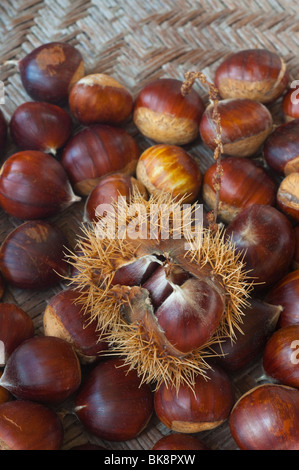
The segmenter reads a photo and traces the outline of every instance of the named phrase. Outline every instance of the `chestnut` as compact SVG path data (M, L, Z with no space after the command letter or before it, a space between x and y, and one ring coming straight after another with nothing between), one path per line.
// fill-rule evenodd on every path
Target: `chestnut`
M227 157L222 159L221 165L222 169L220 193L219 218L227 223L231 222L237 215L242 210L253 204L261 204L274 206L276 199L277 185L273 178L267 173L265 169L257 165L253 160L245 159L241 157ZM203 178L203 199L209 209L214 209L216 199L215 180L217 173L217 164L213 163L206 171Z
M281 108L286 122L290 122L294 119L298 119L299 117L299 109L298 90L299 90L298 86L294 88L290 88L285 94L283 98Z
M139 156L139 149L136 140L128 133L124 129L102 124L97 124L86 128L80 131L70 139L63 151L61 162L67 173L76 193L87 197L99 181L99 179L107 174L119 172L129 174L134 174Z
M25 311L13 303L3 302L5 303L0 303L0 339L3 343L4 349L4 357L0 359L0 366L4 366L12 352L24 341L34 336L35 333L33 320Z
M118 125L123 123L130 117L133 107L133 98L130 92L116 79L106 74L98 73L85 76L72 86L69 96L69 107L74 117L83 125L89 125L99 123L106 123L114 125Z
M269 384L267 383L256 387L243 394L235 404L232 410L229 420L230 431L233 438L241 450L299 450L299 390L292 387L286 386L279 384Z
M67 240L63 233L57 226L41 221L29 221L20 225L9 233L3 242L0 249L0 269L5 280L10 284L16 287L24 289L41 289L48 288L57 284L69 273L69 265L65 258L65 252L67 245Z
M133 114L133 121L140 132L146 137L153 140L154 142L172 145L183 145L192 142L198 137L199 131L199 125L204 109L204 104L199 94L193 89L185 97L181 92L181 88L183 84L180 80L169 78L160 78L149 83L142 88L137 97L134 105Z
M8 126L2 110L0 110L0 155L3 154L6 147L8 130Z
M299 335L299 324L293 324L280 328L272 334L268 340L264 350L263 359L263 368L268 377L275 380L276 382L299 389L299 370L298 365L299 361L298 357Z
M0 386L0 405L9 401L13 400L14 397L12 395L9 391L4 388ZM2 376L3 372L2 370L0 373L0 377Z
M247 99L226 99L219 102L217 108L220 116L221 124L221 139L223 146L223 153L227 155L239 157L246 157L253 156L260 148L273 129L273 121L271 113L262 103ZM213 118L214 105L210 104L204 111L199 127L202 140L206 146L215 151L216 145L217 130Z
M80 292L72 289L65 289L50 298L48 302L43 317L43 328L45 336L52 336L61 338L73 345L81 363L86 364L95 362L101 354L108 347L101 335L97 330L97 323L87 318L87 314L80 303Z
M215 72L215 84L218 89L222 99L237 98L245 98L255 100L264 103L272 102L282 95L286 88L289 82L289 74L284 59L275 52L265 49L256 48L258 49L247 49L232 53L220 63Z
M75 392L79 387L81 383L81 367L77 356L72 345L66 341L60 338L43 336L34 336L21 343L11 354L6 364L3 374L0 379L0 385L6 389L17 398L47 404L58 404L63 402Z
M79 420L89 432L100 438L111 441L123 441L132 439L139 435L147 426L153 413L153 394L149 385L142 383L135 370L130 370L120 358L104 360L98 364L91 370L77 393L74 410Z
M137 179L143 183L150 194L165 191L172 194L173 198L180 198L184 197L184 203L193 202L197 199L201 186L202 176L198 161L182 148L176 145L157 144L146 149L141 155L137 163L136 172Z
M295 270L287 274L278 281L268 292L266 297L267 301L275 305L280 305L283 309L280 315L278 323L279 327L283 327L295 324L299 324L299 270Z
M73 125L70 115L63 109L50 103L42 102L26 102L17 107L10 120L10 134L15 144L22 150L35 150L56 155L57 150L63 147L71 136Z
M65 42L49 42L34 49L18 62L19 70L23 86L30 97L36 101L43 101L62 106L67 104L69 93L72 87L78 80L84 76L84 62L80 51L75 47Z
M66 172L61 164L52 156L43 152L31 150L18 152L9 157L2 166L0 174L0 204L5 211L12 216L20 219L27 220L39 219L49 217L58 214L74 203L82 199L75 195L73 191Z
M266 140L263 147L263 152L266 163L275 171L280 175L287 175L293 172L299 171L299 118L289 122L290 123L283 124L277 127Z
M5 282L3 277L1 273L0 274L0 301L3 298L5 290Z
M293 228L288 218L274 207L265 205L254 204L242 210L226 228L226 237L231 239L234 244L237 251L242 253L243 258L248 275L252 278L256 289L264 289L270 287L285 275L291 264L293 257L295 246L295 238Z
M268 340L276 328L283 308L278 305L273 305L259 299L252 298L248 301L248 305L242 310L242 322L240 325L240 329L236 331L233 340L226 338L214 346L213 350L217 355L214 360L218 364L229 373L235 373L239 372L246 367L252 364L261 357L265 346Z
M283 178L283 179L280 183L277 193L277 205L292 221L299 222L299 172L292 172Z
M58 414L46 406L42 404L25 400L14 400L0 405L0 432L1 450L23 450L61 450L64 437L64 430Z
M102 177L86 199L84 210L84 220L89 221L96 221L99 216L103 215L100 210L100 205L112 204L118 201L118 198L122 196L128 200L134 191L138 191L146 198L148 197L147 192L143 184L134 177L133 176L120 173L114 173Z
M213 366L213 369L207 371L206 376L196 375L192 389L187 383L182 383L178 389L174 386L167 386L164 382L154 393L154 403L156 415L165 426L173 431L181 433L195 433L216 428L224 422L228 417L235 400L233 385L227 374L218 366Z
M207 446L197 437L191 435L179 433L172 433L162 437L162 438L157 441L151 450L157 450L155 451L166 450L170 451L179 450L208 450Z

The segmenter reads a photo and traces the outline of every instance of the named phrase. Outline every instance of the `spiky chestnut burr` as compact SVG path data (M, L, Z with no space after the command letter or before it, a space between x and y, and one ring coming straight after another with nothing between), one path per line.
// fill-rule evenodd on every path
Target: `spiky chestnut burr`
M105 331L111 353L122 356L131 369L136 369L143 382L159 384L163 382L176 386L183 382L193 385L196 374L204 374L209 367L206 359L213 354L213 346L224 337L233 337L241 321L244 307L247 303L251 286L241 258L230 241L225 241L222 230L201 229L200 236L193 239L172 228L168 240L160 237L166 228L163 224L166 218L161 215L153 228L158 230L155 238L102 238L101 227L96 222L83 228L83 234L77 244L82 256L70 255L69 260L76 268L77 275L72 281L80 293L78 301L83 304L90 318L98 322L98 332ZM176 201L168 194L152 196L147 201L135 193L123 209L128 214L133 207L142 207L143 217L139 226L144 226L149 220L153 205L181 209L181 201ZM116 218L116 233L122 228L117 222L124 219L125 213L118 213ZM127 229L132 220L126 216ZM187 243L193 244L186 250ZM160 275L160 282L154 284ZM121 210L115 205L115 210Z
M143 382L159 385L163 383L178 388L184 382L193 388L197 374L207 377L207 370L211 367L206 359L214 355L213 346L225 337L234 337L236 329L240 329L240 323L252 286L251 282L242 259L229 239L225 239L223 231L216 222L217 205L212 213L209 227L188 225L184 205L184 198L178 199L165 192L154 194L146 201L139 192L134 192L129 200L123 201L119 204L115 201L105 217L82 227L83 234L78 240L77 251L80 255L70 254L69 261L76 269L76 277L70 280L80 292L79 302L83 304L90 319L98 321L98 332L105 331L105 337L110 344L109 351L123 358L129 369L135 369ZM215 156L219 165L216 186L220 185L221 167L220 163L221 143L219 138ZM189 221L193 220L198 205L189 206ZM221 129L219 119L217 125Z

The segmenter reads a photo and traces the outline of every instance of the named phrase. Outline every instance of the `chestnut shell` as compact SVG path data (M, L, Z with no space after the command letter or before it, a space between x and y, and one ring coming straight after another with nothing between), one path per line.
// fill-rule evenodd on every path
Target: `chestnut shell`
M78 49L68 43L58 42L50 42L39 46L19 61L19 69L22 83L29 96L36 101L44 101L59 105L63 105L67 103L70 89L73 83L76 83L84 74L84 64L82 56Z

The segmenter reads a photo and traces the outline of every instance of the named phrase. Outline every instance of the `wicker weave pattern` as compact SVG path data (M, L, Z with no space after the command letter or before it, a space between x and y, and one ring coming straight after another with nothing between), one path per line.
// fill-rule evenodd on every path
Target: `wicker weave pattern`
M19 59L36 47L48 41L66 41L78 47L85 59L87 73L99 71L110 74L124 83L134 95L150 80L160 77L172 77L182 79L187 70L201 70L212 80L214 71L220 60L231 51L249 48L263 47L279 52L286 61L294 79L299 78L299 0L245 0L241 2L233 0L152 0L148 2L141 0L2 0L0 7L1 64L8 60ZM33 317L37 331L42 332L42 315L48 298L61 289L57 287L47 292L29 292L8 288L4 300L15 302ZM19 74L13 65L1 65L0 77L5 87L5 104L1 107L8 121L18 105L29 99L21 84ZM110 449L150 449L157 440L169 431L154 418L150 426L142 435L128 443L105 443ZM64 215L52 219L63 229L72 244L81 220L83 204L69 209ZM64 418L65 428L65 439L64 448L68 449L74 445L86 442L90 438L71 414ZM226 424L214 431L203 433L204 441L214 449L236 449ZM253 386L255 378L260 373L258 365L236 381L237 394ZM19 222L0 211L0 242ZM210 165L213 155L199 144L189 150L200 159L203 171ZM207 98L207 90L197 83L196 87L203 97ZM10 142L6 157L16 150ZM147 146L146 142L141 139L141 146ZM129 131L136 133L132 125Z

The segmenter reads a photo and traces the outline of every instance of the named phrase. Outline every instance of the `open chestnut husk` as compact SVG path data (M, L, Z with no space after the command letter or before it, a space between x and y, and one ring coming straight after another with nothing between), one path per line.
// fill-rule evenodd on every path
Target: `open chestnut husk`
M158 143L174 145L183 145L191 142L196 139L199 133L199 125L204 109L204 104L200 96L193 88L188 95L183 96L181 89L183 84L180 80L168 78L162 78L154 81L144 86L137 96L134 106L133 115L133 120L136 126L141 133L148 138Z
M112 173L120 172L131 175L135 173L136 166L139 155L139 149L137 143L133 137L123 129L102 124L97 124L86 128L80 131L70 139L63 151L61 162L67 173L76 193L81 195L88 196L102 176Z
M253 204L240 212L230 223L226 228L226 236L230 238L235 245L237 250L243 253L243 259L250 276L254 281L255 289L264 289L270 287L286 274L292 262L295 248L295 237L292 225L288 218L276 208L271 206L259 204Z
M221 139L223 146L223 151L225 155L240 157L246 157L253 156L260 148L273 129L273 118L268 108L259 102L247 99L228 99L219 101L218 107L221 123ZM208 147L214 150L217 145L216 140L217 136L217 132L215 124L213 120L213 104L210 104L204 111L199 127L202 140Z
M74 287L80 291L82 304L89 312L91 317L97 319L99 332L105 331L108 324L107 343L113 345L113 351L125 358L132 368L137 370L141 378L148 383L155 382L156 386L163 382L177 386L185 381L192 387L196 374L203 374L208 367L205 357L212 354L212 345L218 342L220 336L230 336L242 315L242 309L252 287L240 258L229 241L225 242L223 232L203 228L199 220L192 219L190 208L167 193L151 195L148 200L135 193L125 205L112 204L112 210L96 223L86 226L82 237L78 241L77 250L69 260L75 269ZM177 220L185 222L178 226ZM139 214L136 219L136 207ZM153 207L159 212L153 213Z
M10 284L16 287L24 289L39 289L50 288L58 283L69 274L70 268L65 256L65 251L68 245L67 240L62 231L56 226L47 222L41 220L39 221L29 221L20 225L9 233L3 242L0 249L0 269L5 280Z
M299 336L299 324L293 324L280 328L271 335L266 344L263 355L263 367L266 374L269 378L281 384L299 389L299 370L298 366L299 360L298 356Z
M146 428L153 413L153 395L150 387L146 384L142 384L136 372L128 368L122 360L117 358L103 361L94 367L88 374L76 395L74 411L80 421L90 433L105 440L118 441L123 441L135 438Z
M85 312L79 302L80 293L72 289L65 289L50 298L45 309L43 317L43 328L45 336L52 336L61 338L70 343L74 348L82 364L94 363L99 357L104 350L108 349L104 339L97 331L97 325L95 320L91 322L87 315L88 312Z
M266 343L275 330L277 326L283 307L278 305L272 305L259 299L250 298L249 305L244 308L242 322L233 339L226 338L213 348L219 355L213 360L222 367L226 372L234 374L244 369L262 356Z
M245 98L255 100L264 103L269 103L275 100L284 93L289 82L289 74L284 59L275 52L265 49L258 48L256 49L247 49L232 53L220 63L215 72L215 84L218 89L222 99L233 98Z
M220 191L219 196L220 200L220 204L218 212L220 219L227 223L231 222L238 213L253 204L261 204L275 206L277 186L273 178L267 173L265 169L259 166L252 160L235 157L227 157L222 160L221 164L222 170ZM203 178L203 198L208 207L211 209L215 208L216 194L215 184L217 173L217 166L214 162L206 171Z
M72 121L70 116L65 110L58 106L44 102L27 102L18 106L11 118L10 123L10 134L15 144L22 150L35 150L56 155L58 149L62 148L67 142L71 135L73 127Z
M40 219L52 216L61 212L76 202L80 200L80 197L75 195L70 183L66 172L61 164L52 156L43 152L31 150L18 152L9 157L4 163L1 168L0 175L0 205L7 213L19 219L26 220Z
M34 336L21 343L11 354L6 364L3 374L0 379L0 385L6 389L17 398L27 400L48 404L57 404L61 403L73 394L79 387L81 383L81 367L77 356L72 345L66 341L60 338L43 336Z
M202 177L199 162L180 146L160 144L147 148L141 155L137 163L136 172L137 179L144 185L150 194L163 191L171 193L174 198L181 198L185 195L185 203L194 202L197 198L201 187Z
M295 324L299 324L299 270L295 270L283 276L267 293L266 300L275 305L280 305L283 309L279 318L279 322L278 323L280 328L291 325Z
M0 405L0 449L3 450L61 450L64 437L64 430L60 418L53 410L42 404L25 400L14 400Z
M235 395L232 383L227 374L218 366L213 366L213 369L208 371L206 377L197 376L193 390L185 384L181 384L178 390L174 387L168 387L163 383L154 393L154 403L156 415L163 424L172 430L181 433L195 433L207 430L213 429L219 426L228 418L234 403Z
M33 320L23 309L12 303L0 303L0 339L3 343L4 349L3 363L0 359L0 366L4 366L12 352L24 341L34 336L35 330Z
M234 406L229 419L230 430L233 438L241 450L299 450L299 390L295 388L278 384L264 384L251 389L240 397Z
M34 49L24 57L17 62L23 86L30 97L36 101L43 101L59 105L67 105L69 93L72 87L78 80L84 76L84 62L80 51L75 47L65 42L49 42Z
M123 124L130 117L133 107L133 98L130 92L116 79L106 74L96 73L85 76L75 83L70 91L69 98L69 107L74 117L83 125L90 125L98 123L105 123L115 125Z
M264 143L263 150L264 157L267 164L280 175L287 175L293 172L299 171L299 136L298 138L299 130L299 119L295 119L295 120L279 126L271 133Z

